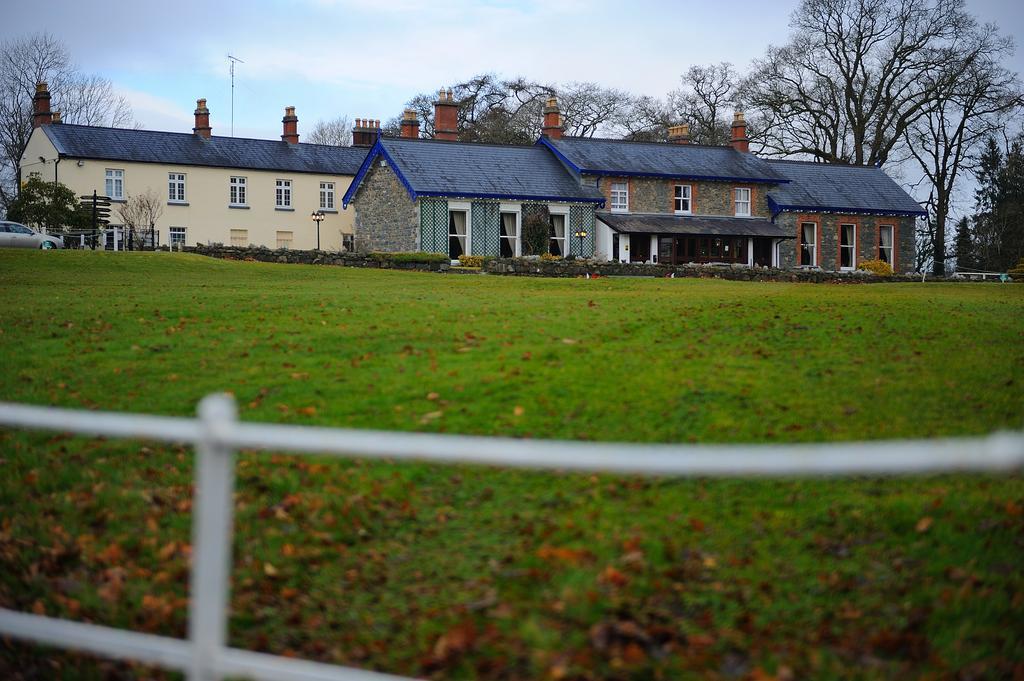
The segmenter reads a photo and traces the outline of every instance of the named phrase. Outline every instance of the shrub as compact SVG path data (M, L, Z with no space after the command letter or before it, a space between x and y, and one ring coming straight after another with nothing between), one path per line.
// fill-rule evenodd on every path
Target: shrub
M543 255L548 252L549 232L550 227L547 217L540 213L530 213L524 221L522 228L522 247L524 255Z
M462 255L458 258L460 266L465 267L478 268L482 267L486 260L485 256L475 255Z
M369 257L380 262L413 263L422 263L426 264L437 263L444 263L449 262L448 254L420 252L401 252L393 253L371 252Z
M1020 258L1022 259L1013 267L1009 269L1007 273L1014 282L1024 282L1024 258Z
M540 255L540 259L543 261L559 261L563 259L562 257L545 252Z
M870 272L876 275L886 277L890 277L894 275L894 272L890 264L878 259L867 260L860 263L858 269Z

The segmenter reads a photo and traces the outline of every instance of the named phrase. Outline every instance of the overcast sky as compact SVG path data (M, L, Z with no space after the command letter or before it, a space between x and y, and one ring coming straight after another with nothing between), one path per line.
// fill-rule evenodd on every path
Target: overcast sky
M383 119L398 115L409 98L487 71L546 82L595 81L635 93L661 97L679 84L679 76L689 65L731 61L742 69L769 44L785 41L789 16L797 1L732 0L728 2L623 0L492 0L484 3L453 0L250 0L93 3L79 0L47 0L44 12L36 3L3 1L0 40L46 30L66 43L81 69L108 77L132 103L137 120L150 129L191 131L196 98L207 97L214 134L229 134L231 99L227 54L245 61L236 67L235 135L277 139L284 106L297 106L300 133L318 119L343 115ZM983 20L995 22L1020 45L1024 36L1024 3L1007 0L968 0L968 6ZM1013 66L1024 73L1024 59L1019 48Z

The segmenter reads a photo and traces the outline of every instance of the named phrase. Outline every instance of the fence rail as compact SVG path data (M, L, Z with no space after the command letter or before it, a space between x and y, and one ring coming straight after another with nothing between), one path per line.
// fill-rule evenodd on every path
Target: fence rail
M234 649L226 646L235 450L302 452L340 456L569 471L672 476L759 476L890 475L966 471L1009 471L1024 468L1024 432L1002 432L982 437L854 443L767 445L676 445L567 442L309 427L238 422L234 399L217 393L200 401L198 419L60 409L0 402L0 426L190 444L196 448L196 495L193 505L193 560L190 587L188 640L176 639L0 609L0 633L19 639L146 663L187 673L189 681L214 681L230 675L270 681L399 681L400 677Z

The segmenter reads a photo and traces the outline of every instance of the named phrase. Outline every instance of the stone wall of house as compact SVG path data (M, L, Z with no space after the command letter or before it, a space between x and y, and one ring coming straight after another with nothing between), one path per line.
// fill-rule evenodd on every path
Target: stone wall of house
M911 217L865 216L847 216L828 214L808 214L782 213L775 219L777 223L796 238L783 241L779 246L780 265L785 268L798 267L797 255L799 232L799 225L804 222L816 222L819 226L820 253L818 259L818 266L826 270L839 270L839 224L857 224L857 260L861 261L878 259L878 225L893 225L895 229L894 249L895 272L907 274L914 271L916 257L915 220Z
M498 275L552 277L576 277L595 276L705 278L745 281L853 284L862 283L883 283L920 281L920 277L916 275L881 277L864 271L840 272L807 269L793 270L774 268L749 267L738 265L713 265L691 264L677 266L633 263L613 263L578 260L547 261L535 258L489 259L483 269L489 274Z
M611 187L613 183L627 183L629 188L629 211L636 213L674 213L675 184L691 185L692 210L694 214L731 216L735 214L734 188L745 187L751 189L751 212L754 217L771 217L767 202L767 194L773 186L758 184L739 184L735 183L635 177L600 177L584 175L584 183L599 179L599 186L606 200L605 210L611 210Z
M390 167L376 161L364 177L353 202L355 213L354 230L355 250L359 252L410 252L420 250L419 242L420 228L417 206L395 173Z

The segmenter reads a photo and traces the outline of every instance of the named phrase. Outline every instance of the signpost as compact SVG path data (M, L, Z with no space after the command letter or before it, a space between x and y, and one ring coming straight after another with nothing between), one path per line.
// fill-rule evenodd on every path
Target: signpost
M101 196L94 190L93 194L80 196L81 202L81 206L85 209L91 211L91 216L93 235L92 240L94 249L98 246L98 231L101 224L104 228L109 225L111 198L107 196Z

